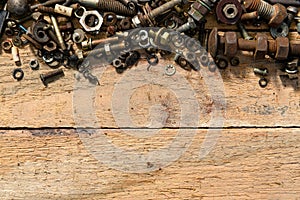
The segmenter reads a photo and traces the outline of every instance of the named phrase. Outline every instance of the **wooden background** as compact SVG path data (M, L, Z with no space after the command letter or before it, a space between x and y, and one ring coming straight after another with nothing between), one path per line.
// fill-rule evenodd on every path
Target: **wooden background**
M155 170L142 173L131 173L117 169L95 158L83 140L81 135L76 132L77 123L74 119L73 100L76 71L65 69L64 77L45 88L39 78L39 74L51 69L42 63L40 71L32 71L28 64L34 53L27 45L20 53L25 78L17 83L10 74L15 67L10 55L2 51L0 62L0 99L1 103L0 128L0 199L179 199L293 199L300 199L300 128L299 124L300 114L300 94L298 81L281 77L280 66L270 59L254 62L251 56L240 56L241 64L237 67L231 67L221 71L224 85L226 108L223 114L225 126L215 129L220 131L216 143L208 155L201 159L198 158L199 150L207 135L213 102L199 73L184 71L177 67L177 73L184 76L195 92L201 114L199 126L184 128L197 131L189 147L177 160ZM96 90L95 106L98 123L104 128L105 135L116 146L144 153L166 146L171 142L178 131L178 122L180 115L180 105L171 91L156 84L148 84L143 87L138 87L131 97L128 108L135 127L119 127L113 116L112 94L115 84L131 70L119 75L111 67L106 70ZM156 117L149 112L151 105L162 105L168 112L165 126L156 136L145 138L137 138L126 134L126 129L143 127ZM258 86L259 77L253 74L253 67L267 67L270 72L268 86L264 89ZM147 66L143 60L137 67ZM169 61L161 61L159 65L163 66ZM139 77L131 77L133 81ZM186 88L183 84L179 89ZM152 163L145 163L151 167Z

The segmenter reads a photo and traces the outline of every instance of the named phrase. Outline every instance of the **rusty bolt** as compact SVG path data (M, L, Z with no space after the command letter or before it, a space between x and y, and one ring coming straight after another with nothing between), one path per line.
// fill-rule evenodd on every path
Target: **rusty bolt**
M280 4L278 4L272 5L262 0L246 0L244 4L246 9L250 11L257 11L259 15L268 20L269 20L269 23L268 23L270 27L276 27L280 25L284 20L287 16L287 12L286 7Z

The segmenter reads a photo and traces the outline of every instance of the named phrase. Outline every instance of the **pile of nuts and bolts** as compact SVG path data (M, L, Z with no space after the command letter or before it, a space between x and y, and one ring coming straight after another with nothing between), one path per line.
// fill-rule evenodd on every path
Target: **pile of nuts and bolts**
M246 0L196 0L192 1L178 0L66 0L33 1L21 0L7 0L6 4L1 7L2 17L0 25L1 47L4 53L12 54L13 60L18 67L12 71L13 77L19 81L23 79L24 73L21 66L27 64L33 70L39 70L42 62L55 70L49 69L48 73L39 75L44 86L65 74L62 68L79 70L91 83L99 84L98 80L85 67L90 63L84 62L85 58L89 55L106 60L115 56L110 62L119 74L136 63L140 59L146 58L150 66L156 65L161 57L168 57L170 61L175 61L182 69L199 71L202 66L206 66L211 72L216 70L214 63L221 69L240 64L239 55L245 51L256 60L271 58L283 64L282 71L287 74L297 74L299 64L298 59L300 55L300 40L290 36L291 32L300 33L300 13L298 8L300 4L298 1ZM23 63L19 53L21 48L29 44L36 50L36 54L40 58L33 59L28 63ZM253 68L254 73L261 76L259 83L261 87L267 87L268 70L263 68ZM206 20L209 16L214 17L218 25L226 24L228 31L221 30L218 26L206 30ZM177 72L174 64L165 65L165 74L170 77ZM166 46L175 51L169 52L158 48L159 45ZM138 32L131 33L125 31L134 29L139 27ZM254 32L264 25L266 31ZM188 48L188 53L182 51L183 46ZM133 46L141 50L128 50Z

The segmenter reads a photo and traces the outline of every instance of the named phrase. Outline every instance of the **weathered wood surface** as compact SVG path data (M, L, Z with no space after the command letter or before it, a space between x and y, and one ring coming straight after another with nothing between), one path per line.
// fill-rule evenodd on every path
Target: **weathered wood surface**
M239 67L232 67L221 71L222 78L220 83L224 89L226 106L219 112L223 123L219 132L212 137L208 137L207 128L211 126L210 122L215 119L212 110L221 101L214 101L202 73L184 71L177 66L177 76L173 77L162 76L166 81L177 86L176 91L188 92L191 87L196 96L184 96L187 102L196 99L199 105L199 119L195 125L184 127L186 131L197 131L190 144L178 149L179 158L158 170L141 173L130 173L121 169L124 165L114 166L106 160L96 159L93 147L106 148L98 134L77 134L75 127L81 126L104 127L104 137L110 139L112 144L123 149L146 154L167 146L178 136L182 106L171 87L167 87L145 78L141 72L134 74L134 69L143 68L146 76L161 76L159 69L170 63L162 60L148 72L145 60L123 74L117 74L110 66L100 79L100 85L95 88L96 93L95 98L74 93L76 86L76 72L71 69L65 69L65 77L51 84L45 89L38 75L51 69L42 63L40 71L32 71L27 64L35 54L28 46L20 51L25 78L19 82L12 79L11 72L16 67L9 54L1 51L0 96L0 193L1 199L217 199L300 199L300 156L299 145L300 135L299 124L300 98L298 81L281 78L280 65L270 60L254 62L251 57L241 56L241 63ZM118 114L118 104L113 103L115 99L121 99L125 96L111 96L125 84L122 80L138 84L145 83L144 86L135 87L126 107L129 111L129 117L134 123L119 123L116 118ZM268 86L264 90L258 86L259 77L253 74L253 67L267 67L270 73ZM95 117L90 120L88 112L78 113L74 105L78 97L83 99L82 104L95 103ZM198 158L206 138L213 138L210 144L213 149L202 159ZM138 137L128 134L135 130L135 134L143 130L138 127L150 127L154 134L149 137ZM151 170L159 165L149 162L138 162L136 166L143 166ZM217 24L208 23L208 30ZM179 81L178 74L183 76L184 82ZM188 114L195 114L195 110L189 109ZM220 24L220 30L229 28ZM162 126L176 129L159 129ZM246 27L252 31L258 28ZM263 25L258 30L266 30ZM186 148L186 152L179 153Z
M299 129L254 129L222 130L214 148L203 160L198 157L200 148L207 130L198 130L191 145L179 159L156 171L144 173L132 173L116 170L105 164L92 157L88 149L73 130L39 130L1 131L0 147L0 191L1 199L135 199L244 199L284 199L295 200L300 198L300 152L299 148L300 136ZM131 149L137 152L148 153L156 148L167 145L172 140L176 130L162 130L160 137L137 140L122 134L117 130L105 130L106 134L114 143L126 150ZM151 162L146 164L151 166Z
M300 95L298 82L280 77L279 65L271 61L264 62L260 61L254 63L252 57L241 57L241 63L239 67L231 67L221 72L223 80L219 80L224 89L226 106L224 114L225 120L224 127L265 126L299 126ZM51 69L41 63L41 70L33 71L29 68L28 64L33 55L28 48L20 52L25 75L24 80L17 82L12 78L11 73L15 67L10 54L3 53L1 57L0 95L1 106L0 127L73 127L77 125L74 119L74 101L73 97L76 80L74 76L77 72L71 69L65 70L66 76L54 83L50 83L48 88L44 87L39 78L39 74ZM117 127L112 112L117 105L112 104L112 95L118 83L124 78L128 81L139 82L145 82L145 86L136 88L127 106L135 124L134 127L144 126L149 118L149 106L157 104L164 105L169 111L169 118L164 127L175 127L179 125L175 123L180 118L180 106L174 91L167 87L162 87L156 83L150 84L149 80L144 79L140 72L135 74L129 70L122 74L118 74L110 66L100 79L100 85L96 89L96 98L92 100L96 102L97 120L102 127ZM208 122L211 116L211 108L214 104L206 82L203 80L203 75L193 71L189 72L177 67L177 73L182 75L185 82L179 82L169 77L161 76L171 84L178 83L178 90L186 90L191 88L199 102L200 116L199 127L208 127ZM264 90L258 84L259 77L253 73L253 67L268 67L270 72L269 85ZM138 67L143 68L145 73L153 76L154 70L146 71L147 63L142 61ZM169 62L161 60L153 69L163 68Z

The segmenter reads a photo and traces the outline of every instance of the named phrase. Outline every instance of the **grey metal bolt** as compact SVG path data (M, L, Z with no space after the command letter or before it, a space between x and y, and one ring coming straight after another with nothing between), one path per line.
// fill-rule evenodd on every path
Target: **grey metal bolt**
M64 76L64 73L62 69L57 69L59 70L56 70L49 72L45 74L41 74L40 77L41 80L45 86L49 85L47 84L54 81L63 76Z
M180 4L183 1L181 0L172 0L162 5L148 13L149 18L153 19L155 18L169 9L173 8L176 5Z
M50 15L50 16L54 29L55 32L58 40L59 42L59 44L62 50L66 50L66 46L63 38L58 25L56 18L52 15Z
M238 23L238 25L237 23L238 27L240 30L243 38L247 40L251 40L254 38L250 36L246 30L242 23Z
M264 68L265 69L255 68L253 70L255 74L258 74L263 76L267 76L268 74L268 69Z
M188 22L187 22L176 29L176 31L180 32L184 32L188 30L196 28L196 24L192 18L188 18Z

